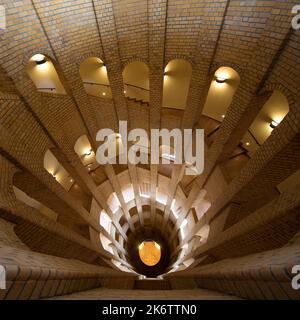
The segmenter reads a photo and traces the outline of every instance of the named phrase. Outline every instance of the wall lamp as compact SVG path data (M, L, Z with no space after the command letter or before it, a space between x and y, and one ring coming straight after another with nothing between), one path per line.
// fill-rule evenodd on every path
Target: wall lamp
M225 83L227 80L225 77L217 76L216 75L215 81L218 83Z
M90 156L92 152L92 149L90 149L84 153L84 156Z
M37 65L40 65L46 63L46 59L44 55L42 54L37 54L33 56L33 60L35 61Z
M273 129L277 127L279 123L274 120L272 120L270 124L270 127Z

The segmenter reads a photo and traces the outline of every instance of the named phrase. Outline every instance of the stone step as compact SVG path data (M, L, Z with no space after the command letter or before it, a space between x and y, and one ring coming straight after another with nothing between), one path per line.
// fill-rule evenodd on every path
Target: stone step
M142 280L135 280L134 287L135 290L171 290L171 288L170 284L168 280L154 279L144 279Z

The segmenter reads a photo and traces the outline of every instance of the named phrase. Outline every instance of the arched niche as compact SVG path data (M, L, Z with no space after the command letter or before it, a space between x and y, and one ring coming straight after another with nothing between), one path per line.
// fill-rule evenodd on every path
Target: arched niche
M74 180L65 169L50 150L47 150L44 156L44 167L53 178L54 179L59 183L60 183L63 188L67 191L69 191L72 186L74 182Z
M125 97L143 102L149 102L149 70L148 66L144 63L140 61L135 61L125 66L123 71L124 93Z
M107 237L100 233L99 237L103 248L108 252L114 255L114 252L112 247L112 243Z
M26 71L32 80L36 87L38 91L59 94L67 94L60 80L57 72L53 63L50 58L42 54L34 54L29 60L26 67Z
M87 170L88 171L96 170L99 165L96 160L96 156L94 151L93 150L88 138L86 135L82 135L77 139L75 144L74 146L74 150Z
M239 85L240 81L240 77L238 73L232 68L228 67L220 67L215 73L209 89L208 95L202 112L203 115L213 119L221 122L224 118L226 114L227 110L231 103L235 93Z
M182 59L174 59L168 63L164 70L163 89L163 107L170 108L181 109L185 109L187 101L187 99L192 72L192 68L190 63Z
M79 72L85 88L87 94L98 97L111 99L112 95L107 73L107 69L104 63L100 58L94 57L89 57L83 61L80 65Z
M280 123L289 112L289 103L287 99L283 93L278 90L274 90L272 94L260 111L248 129L248 130L242 139L242 144L244 148L248 151L250 156L254 154L259 147L265 142L272 132Z

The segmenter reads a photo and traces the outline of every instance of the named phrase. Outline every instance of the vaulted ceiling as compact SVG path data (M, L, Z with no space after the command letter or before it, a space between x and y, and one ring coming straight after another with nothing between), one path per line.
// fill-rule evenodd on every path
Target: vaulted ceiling
M227 229L236 227L251 215L295 190L299 190L300 148L299 31L291 29L291 8L296 1L217 1L171 0L39 1L8 1L4 2L7 20L6 29L0 31L0 184L1 217L16 224L15 232L24 244L33 250L61 257L74 258L90 263L104 265L130 272L148 274L144 265L136 264L138 243L150 239L161 244L163 257L155 275L210 263L239 255L229 239L223 248L220 243ZM100 128L109 128L117 133L119 120L127 120L129 129L141 128L149 132L155 128L203 128L205 135L205 166L202 174L193 176L184 175L184 166L174 164L144 165L99 165L95 157L99 144L95 137ZM274 223L286 230L278 240L275 228L268 231L268 239L264 238L265 226L262 222L255 242L247 238L243 255L276 248L287 243L299 229L299 217L292 214ZM44 55L45 63L37 64L36 54ZM122 145L122 137L116 136L118 144ZM291 225L291 219L296 219L298 223Z

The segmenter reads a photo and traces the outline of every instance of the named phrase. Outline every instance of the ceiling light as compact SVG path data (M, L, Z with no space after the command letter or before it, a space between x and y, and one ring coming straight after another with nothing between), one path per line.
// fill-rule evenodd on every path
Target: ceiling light
M101 94L104 96L107 94L104 92Z
M251 144L248 142L246 142L246 146L249 146Z
M124 94L126 94L126 90L124 90Z
M87 150L84 154L84 156L90 156L92 152L92 149Z
M224 113L221 117L224 119L225 117Z
M273 129L278 126L279 123L274 120L272 120L270 124L270 127Z
M44 64L46 61L45 56L42 54L37 54L32 57L32 58L36 63L38 65Z
M217 83L225 83L227 79L224 77L218 76L217 75L215 79Z

